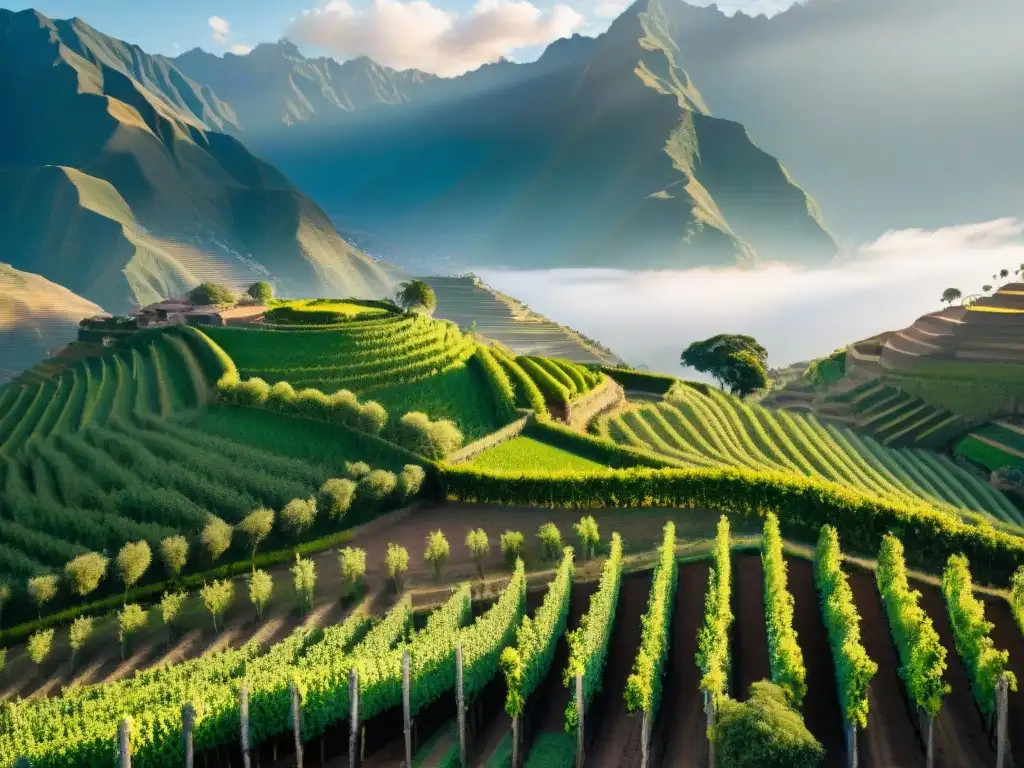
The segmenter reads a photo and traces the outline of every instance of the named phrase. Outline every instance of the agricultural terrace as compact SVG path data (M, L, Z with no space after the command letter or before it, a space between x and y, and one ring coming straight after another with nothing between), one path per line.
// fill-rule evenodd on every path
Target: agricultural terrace
M849 425L859 432L866 432L884 445L945 448L957 436L963 433L968 425L968 420L958 414L931 404L921 398L902 391L877 380L872 380L838 395L826 397L826 402L833 404L847 404L850 408L854 417Z
M271 309L264 315L264 322L269 325L327 325L362 319L384 316L394 311L394 307L382 302L358 300L312 299L271 300Z
M512 753L525 765L573 766L578 743L589 765L639 765L639 752L650 752L653 766L706 766L708 708L718 713L710 734L718 753L761 749L758 734L732 715L754 683L770 681L788 715L777 724L801 753L838 766L848 761L845 727L855 728L859 755L867 765L926 765L924 729L932 728L936 765L995 765L995 752L979 714L994 713L1003 679L1012 690L1024 659L1024 642L1004 593L975 590L969 560L950 557L939 582L908 571L899 539L885 537L875 563L843 558L841 537L825 525L814 547L787 545L771 515L761 525L693 511L569 512L446 505L357 530L349 545L365 554L366 573L346 582L338 571L322 571L314 586L334 603L329 622L307 622L275 638L154 668L133 678L67 688L60 695L10 701L4 713L10 728L0 732L0 764L6 768L22 755L34 766L71 768L114 763L122 714L132 712L129 746L133 766L178 766L185 759L181 702L190 703L196 713L190 736L196 764L224 764L239 751L242 681L248 689L248 756L259 764L291 758L298 740L307 759L345 762L354 729L364 765L392 765L410 758L413 765L509 765ZM387 598L337 604L337 580L379 595L383 581L393 575ZM432 561L424 548L428 532L450 544L450 558ZM403 717L403 659L408 658L410 730ZM1024 713L1020 691L1008 691L1009 723ZM385 550L404 547L409 568L396 570ZM440 582L428 597L415 584L433 574ZM1024 734L1009 726L1010 748L1019 755ZM299 718L290 717L292 682L298 691ZM466 760L460 758L460 722L465 726ZM516 543L506 529L511 518L522 536ZM357 707L351 707L350 682L354 678Z
M539 315L512 298L502 294L473 277L427 277L422 279L431 285L437 298L436 317L453 322L466 332L473 328L480 335L499 343L516 355L534 355L566 359L583 364L615 365L621 362L617 356L576 332Z
M1007 421L996 421L981 426L971 431L956 447L956 454L988 469L994 471L1006 466L1024 468L1024 426Z
M900 504L926 503L967 520L986 520L1019 532L1024 516L1009 499L944 456L923 450L888 448L874 439L837 425L820 422L815 416L766 409L734 398L712 388L682 384L674 386L661 402L636 403L598 419L595 430L619 445L644 450L664 457L676 466L709 469L735 467L758 473L781 473L825 480L862 494Z

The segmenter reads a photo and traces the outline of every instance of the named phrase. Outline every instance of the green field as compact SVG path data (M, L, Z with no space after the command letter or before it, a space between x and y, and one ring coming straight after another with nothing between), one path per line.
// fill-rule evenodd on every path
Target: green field
M609 468L567 450L528 436L518 436L486 451L474 458L470 463L474 467L486 470L505 472L520 472L543 471L571 473L601 471Z
M1004 422L991 422L974 430L957 445L955 454L983 466L991 472L1007 466L1024 468L1024 428Z
M944 448L951 439L965 430L968 421L959 414L933 405L920 398L879 381L870 381L839 395L827 398L827 402L845 403L850 406L856 418L855 424L857 431L868 433L885 445L899 446Z
M794 473L838 483L858 492L904 503L925 501L950 511L974 513L995 521L1024 526L1024 516L1008 498L941 455L922 450L893 449L851 430L819 422L815 417L781 411L776 412L748 404L709 388L706 395L689 386L678 386L663 402L634 406L599 420L598 431L620 444L650 450L688 466L709 468L735 466L750 470Z

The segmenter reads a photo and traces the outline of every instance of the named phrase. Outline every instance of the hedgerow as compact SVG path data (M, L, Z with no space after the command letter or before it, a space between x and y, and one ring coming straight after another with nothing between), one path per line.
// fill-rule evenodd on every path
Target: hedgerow
M578 627L566 635L569 649L569 659L562 681L570 690L569 702L565 712L565 730L570 731L578 726L579 715L576 705L575 677L580 674L583 679L584 712L588 708L595 695L601 691L609 640L616 613L622 574L622 541L618 533L612 533L609 556L602 568L598 589L591 598L588 611L582 618Z
M1013 672L1009 671L1009 654L1007 650L997 650L989 634L994 624L985 620L985 604L974 595L968 560L961 555L951 555L942 576L942 590L947 606L957 652L963 660L971 679L974 697L983 715L989 716L994 712L996 704L996 685L1003 676L1007 677L1011 691L1017 689L1017 682Z
M534 381L523 369L516 360L498 349L494 349L491 354L507 372L514 386L516 393L516 402L518 406L529 408L540 418L546 418L549 414L543 394Z
M787 586L787 566L783 555L781 535L777 516L769 512L765 518L762 549L765 604L769 657L772 681L784 692L794 709L800 709L806 692L806 670L801 649L793 625L794 599Z
M841 704L846 722L858 728L866 728L869 707L867 690L879 666L869 658L860 638L860 618L848 580L842 569L842 559L837 531L832 525L822 526L816 549L814 562L816 581L820 597L824 621L832 650Z
M499 658L503 649L514 641L516 630L522 618L525 607L526 587L525 568L521 559L517 558L512 577L496 602L471 625L462 629L458 641L462 648L463 658L463 682L464 696L471 700L485 688L499 670Z
M874 554L887 531L901 537L911 552L915 566L938 568L950 554L960 552L969 557L981 579L1005 584L1024 556L1024 539L986 526L966 524L932 507L895 504L855 493L845 488L816 479L780 473L758 473L736 469L659 469L636 468L570 476L554 473L517 473L485 472L468 465L439 466L440 489L445 497L469 502L579 508L660 506L707 509L757 518L774 511L788 531L813 539L825 524L837 524L848 547L861 554Z
M559 381L535 360L528 357L519 356L515 361L536 385L545 398L546 402L562 408L567 406L571 396L570 390Z
M900 674L905 683L909 699L932 718L938 714L943 698L951 690L942 677L946 667L946 651L929 617L919 605L920 593L910 588L907 578L903 544L893 535L885 534L879 553L876 577L894 641L902 663Z
M535 613L533 618L525 615L516 631L516 641L514 646L506 647L501 653L499 662L505 677L507 690L505 710L510 716L515 717L522 713L526 701L543 680L552 663L558 639L564 631L567 619L572 586L573 566L573 551L571 547L566 547L554 578L550 583L542 605Z
M673 522L667 522L664 528L663 536L653 574L647 610L641 620L642 624L640 646L630 675L627 681L624 695L629 712L642 711L653 717L657 714L662 691L662 679L669 646L671 622L678 577L678 567L675 554L675 528Z
M498 362L487 347L480 345L475 352L474 359L482 368L492 391L498 412L498 416L504 421L516 418L515 403L515 391L507 373Z
M570 399L583 393L583 389L578 387L575 379L557 362L551 359L539 356L531 356L524 358L533 362L546 372L559 384L568 392Z
M603 366L599 369L628 390L635 390L660 395L667 393L679 380L667 375L635 370L623 367Z
M734 616L731 607L731 551L728 518L724 515L720 518L712 551L712 565L709 571L709 579L705 602L703 622L698 637L697 664L702 674L700 688L712 696L715 701L728 693L731 664L730 646L730 630Z

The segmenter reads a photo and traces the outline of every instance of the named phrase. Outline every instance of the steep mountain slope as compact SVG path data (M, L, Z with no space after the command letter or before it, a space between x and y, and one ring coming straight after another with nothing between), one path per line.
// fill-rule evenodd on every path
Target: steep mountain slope
M810 263L827 261L837 250L814 205L776 160L753 144L741 125L711 117L696 86L676 63L678 53L667 31L666 0L647 0L626 11L600 39L575 38L554 43L539 61L529 64L497 63L455 79L421 78L414 87L399 87L392 71L383 72L392 98L378 98L340 111L336 107L271 131L268 117L238 107L239 124L248 142L279 164L337 220L371 236L380 232L406 255L439 254L460 265L561 266L605 265L662 266L751 263L758 259ZM192 76L205 78L228 104L259 91L265 79L259 62L273 54L277 73L264 93L276 115L289 109L290 91L279 86L325 64L303 59L285 42L254 56L217 58L191 54L181 64ZM363 60L342 65L355 71L367 65Z
M6 264L0 263L0 330L0 385L75 338L78 320L101 313L100 307L37 275L18 271Z
M782 159L821 204L831 226L850 240L872 238L891 228L931 228L1020 214L1024 204L1019 127L1024 121L1024 103L1018 95L1024 73L1024 47L1020 43L1024 5L1017 0L987 0L981 4L954 0L809 0L773 17L727 16L714 7L696 7L674 0L664 2L670 34L679 51L677 62L698 82L714 115L744 123L757 145Z
M13 267L41 275L114 312L189 288L204 278L239 284L268 276L283 293L377 296L391 289L390 272L343 241L322 211L275 169L252 155L237 139L210 128L233 128L234 112L208 89L189 80L168 62L99 33L79 20L53 21L36 12L0 13L0 102L11 106L0 126L0 241Z

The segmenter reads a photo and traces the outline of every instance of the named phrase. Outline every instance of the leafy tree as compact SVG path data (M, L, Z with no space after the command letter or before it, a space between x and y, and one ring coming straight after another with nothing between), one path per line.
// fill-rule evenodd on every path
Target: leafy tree
M958 289L954 287L950 287L943 291L941 301L944 303L949 304L962 298L962 292Z
M385 556L385 562L389 578L393 580L397 592L401 593L403 588L404 578L408 570L409 557L408 552L405 548L389 542Z
M366 568L366 552L361 548L347 547L339 551L339 560L341 579L344 589L345 596L350 595L365 576Z
M1004 280L1008 278L1009 274L1009 270L1004 268L1005 269L1001 269L999 273L999 277Z
M594 556L597 545L600 539L598 525L594 517L590 516L585 516L573 526L581 545L585 559L589 558Z
M396 296L396 300L399 305L408 310L420 308L431 314L436 307L437 302L434 290L429 284L421 280L411 280L400 284Z
M994 287L991 285L983 285L982 288L983 292L987 293L991 291Z
M724 390L727 385L733 394L744 396L757 389L767 385L767 350L751 336L734 334L720 334L706 340L692 343L681 353L681 365L712 375Z
M188 292L188 297L191 302L196 305L216 305L233 304L236 302L236 298L232 290L222 285L210 282L204 282Z
M10 585L6 582L0 582L0 619L2 619L2 611L4 607L10 600L12 593ZM0 627L2 627L2 620L0 620Z
M846 360L846 348L834 350L830 356L812 361L803 374L803 378L817 389L824 389L843 378L845 374Z
M316 518L316 503L314 499L293 499L283 508L280 514L282 526L291 536L298 537L312 526Z
M71 590L74 595L84 598L96 589L106 573L108 566L108 558L98 553L90 552L75 557L65 565L65 573Z
M71 651L71 659L70 663L73 670L77 654L86 643L93 632L93 617L80 616L73 621L69 630L69 644Z
M468 531L466 538L466 545L470 552L476 564L480 578L484 579L484 561L490 551L490 545L488 537L485 531L481 528Z
M172 580L177 580L187 561L189 546L188 540L184 536L177 535L164 538L160 543L160 557L166 571Z
M720 768L816 768L825 757L824 748L807 729L800 714L788 707L783 691L770 682L761 681L752 684L748 701L740 702L726 696L720 697L715 723L709 730L709 736L715 745L716 765Z
M386 410L380 403L373 401L367 401L360 406L356 416L354 426L361 431L371 434L377 434L381 432L387 423L388 415Z
M125 657L131 636L146 626L148 622L148 616L146 612L138 603L126 604L118 614L118 622L119 630L118 635L122 661Z
M211 515L200 536L201 543L210 560L215 561L221 557L230 546L233 530L231 526L220 518Z
M333 520L339 520L349 511L355 497L356 489L356 483L352 480L345 478L331 478L324 483L319 492L318 507L326 511L329 518Z
M248 544L251 552L252 567L255 567L254 561L258 547L263 540L271 533L274 520L274 510L260 507L252 511L236 526L236 530L244 536Z
M273 588L273 581L271 575L263 569L253 571L248 577L248 590L249 598L256 609L259 623L262 623L264 609L271 599Z
M506 564L509 568L513 568L518 558L520 558L522 549L525 539L523 534L518 531L506 530L500 537L499 541L501 550Z
M301 558L296 552L295 564L290 570L293 576L295 591L300 611L304 616L313 606L315 595L316 574L314 561L310 558Z
M420 465L409 464L404 466L402 471L398 477L398 490L404 499L408 499L416 495L420 490L425 479L426 475L425 471Z
M215 631L218 631L217 619L224 615L234 598L234 583L229 579L221 579L204 585L200 590L200 596L205 606L210 613L213 621Z
M258 281L249 286L247 293L250 297L262 304L267 304L274 298L272 286L266 281Z
M159 604L161 619L168 631L168 635L169 641L173 636L174 624L179 615L184 604L187 598L187 594L182 591L177 592L165 592L163 595Z
M548 522L541 525L537 532L537 537L540 542L543 556L546 560L556 560L562 550L562 541L560 532L553 522Z
M52 649L55 630L51 628L37 631L30 636L27 643L27 650L30 660L39 667L51 653Z
M426 541L426 546L424 554L424 559L431 564L434 571L434 575L435 581L439 581L441 573L445 563L448 559L450 554L450 547L447 539L441 529L428 534Z
M42 607L56 596L58 585L57 577L49 574L39 576L28 579L27 590L29 595L37 606L39 618L41 618Z
M126 543L119 552L117 558L117 566L121 579L125 586L125 597L124 602L126 603L128 590L137 583L151 563L152 555L148 542L142 541Z

